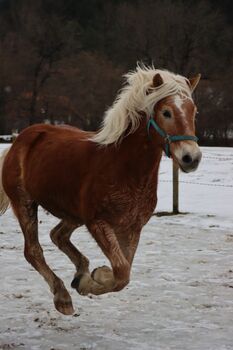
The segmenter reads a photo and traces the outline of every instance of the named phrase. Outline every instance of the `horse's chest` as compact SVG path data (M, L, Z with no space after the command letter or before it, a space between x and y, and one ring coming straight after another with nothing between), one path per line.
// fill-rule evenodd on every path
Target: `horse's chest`
M137 222L142 226L148 221L152 214L155 208L157 200L156 189L156 184L146 184L135 188L131 188L127 187L120 190L116 190L109 193L106 197L104 203L104 211L108 213L111 217L119 222L124 225Z
M137 215L143 224L143 225L148 221L152 214L156 206L157 202L157 196L156 189L155 185L151 184L146 187L141 189L137 195L136 196L136 206Z

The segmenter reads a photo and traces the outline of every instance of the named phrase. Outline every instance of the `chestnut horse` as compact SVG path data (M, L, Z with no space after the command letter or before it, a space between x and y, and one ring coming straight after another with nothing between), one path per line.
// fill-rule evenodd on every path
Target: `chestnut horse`
M194 121L196 112L196 108L192 98L192 93L198 83L200 76L190 79L166 71L143 67L138 67L135 71L126 75L127 82L111 108L106 112L102 127L97 133L84 131L68 126L35 125L27 128L19 135L9 150L2 155L1 166L0 207L2 214L10 203L22 229L25 241L24 255L27 260L46 280L54 296L54 303L57 311L70 316L74 311L70 295L61 279L55 274L47 264L38 237L38 224L37 211L39 205L62 220L50 233L52 242L69 257L75 266L76 272L71 285L81 295L93 294L98 295L122 290L129 282L131 266L143 226L147 223L156 207L158 172L163 150L176 161L183 171L188 172L195 170L200 162L201 154L196 142ZM99 267L90 273L89 268L89 261L70 241L72 231L84 224L111 264L111 268L106 266Z

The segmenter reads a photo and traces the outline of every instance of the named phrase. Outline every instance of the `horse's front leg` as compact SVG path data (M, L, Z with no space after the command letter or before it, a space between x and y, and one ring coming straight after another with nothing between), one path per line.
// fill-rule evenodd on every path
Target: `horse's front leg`
M78 293L85 294L90 293L98 295L99 294L103 294L109 292L118 291L122 289L129 283L131 264L131 257L128 261L120 245L116 235L113 228L108 224L104 221L97 221L87 226L90 232L106 256L109 260L111 264L112 269L105 266L94 270L91 276L86 274L81 275L79 279L75 279L72 283L72 286L77 289Z
M116 236L120 247L124 255L130 266L130 270L139 241L141 231L141 227L135 226L137 227L130 227L128 230L124 231L117 232ZM91 274L93 279L97 282L104 285L108 285L113 279L114 281L114 275L112 269L106 266L102 266L97 268L93 270L92 274ZM118 287L116 285L115 291L122 289L120 283Z

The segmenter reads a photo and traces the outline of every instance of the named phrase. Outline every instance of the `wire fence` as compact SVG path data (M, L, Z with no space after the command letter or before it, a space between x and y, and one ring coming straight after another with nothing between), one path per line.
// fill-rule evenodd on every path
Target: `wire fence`
M233 161L233 153L231 157L231 155L226 157L209 156L202 156L202 159L219 160L217 161ZM163 157L163 161L169 161L170 159L166 157Z
M213 179L211 183L208 181L198 181L199 179L196 180L194 179L187 180L179 179L178 183L180 184L184 184L198 186L203 186L221 188L229 188L227 189L233 188L233 182L228 180L228 183L219 183L221 181L218 179ZM233 152L229 154L227 154L222 156L217 154L212 156L213 155L203 155L202 157L202 161L209 160L210 162L215 161L219 162L221 165L219 166L223 166L223 162L228 162L233 165ZM160 171L160 178L159 182L164 183L173 183L173 197L174 195L174 178L168 179L164 179L161 177L167 173L167 172L162 171L161 173ZM169 161L168 157L163 157L163 160ZM213 183L213 182L217 182L217 183Z
M189 184L198 185L206 186L221 187L233 188L233 184L226 185L222 184L212 184L208 183L196 182L189 181L179 180L179 183ZM160 179L159 182L164 182L171 183L174 181L170 180L166 180Z
M186 186L194 185L193 192L201 194L206 192L204 188L216 188L217 196L229 195L233 194L233 179L232 175L233 171L233 151L230 149L223 152L220 150L213 150L214 154L205 154L205 150L203 150L202 162L204 162L205 166L199 169L198 173L189 174L187 181L182 173L179 175L178 167L174 167L174 161L173 164L172 177L171 174L171 169L168 162L172 163L170 159L164 156L162 161L161 168L159 174L159 183L168 183L172 185L172 195L173 211L165 212L165 215L172 215L179 214L179 201L180 193L185 194L183 193L192 189L186 189ZM184 184L182 192L180 187ZM196 188L200 185L200 189Z
M208 156L204 156L201 158L214 160L225 161L233 161L233 154L232 156L222 157L216 157Z

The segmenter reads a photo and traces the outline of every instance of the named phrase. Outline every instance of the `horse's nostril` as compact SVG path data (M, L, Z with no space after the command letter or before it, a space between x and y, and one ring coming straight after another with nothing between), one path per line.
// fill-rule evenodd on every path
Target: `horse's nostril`
M187 154L188 155L183 156L182 161L187 164L193 163L192 162L192 157L191 156Z

